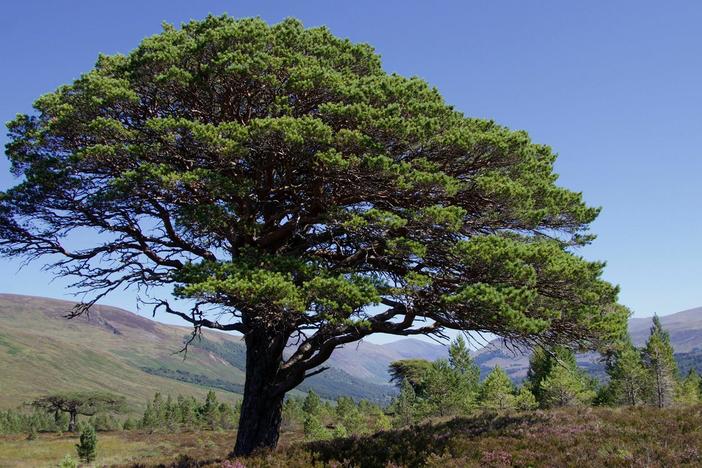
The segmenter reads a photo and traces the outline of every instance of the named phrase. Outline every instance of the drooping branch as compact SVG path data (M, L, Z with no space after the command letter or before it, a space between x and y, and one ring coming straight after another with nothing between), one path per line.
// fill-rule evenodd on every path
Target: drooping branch
M201 304L196 304L191 311L190 314L173 309L168 302L160 299L154 307L154 314L160 309L169 314L179 317L192 325L196 331L202 328L216 329L222 331L237 331L245 334L248 330L246 326L242 323L232 323L224 324L204 318L204 313L200 309Z

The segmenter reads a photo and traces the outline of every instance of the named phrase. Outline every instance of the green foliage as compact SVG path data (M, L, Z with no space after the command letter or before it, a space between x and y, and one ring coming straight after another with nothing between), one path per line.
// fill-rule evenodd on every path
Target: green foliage
M694 405L699 403L702 397L701 392L702 380L698 374L694 369L691 369L685 378L680 381L676 386L675 401L677 404L688 405Z
M426 376L425 390L422 395L425 410L429 415L434 414L440 415L463 414L471 408L475 401L476 389L469 374L463 374L452 367L447 360L441 359L433 362Z
M93 462L97 456L97 435L95 429L89 425L85 425L80 434L79 442L76 446L77 453L80 460L89 463Z
M473 359L462 335L459 335L451 344L449 348L449 362L451 367L456 371L462 375L465 380L465 384L473 388L477 388L480 378L480 369Z
M400 386L404 384L405 380L413 387L415 393L422 393L424 389L426 375L432 365L430 361L423 359L406 359L392 362L389 367L389 372L391 377L391 381Z
M538 346L532 350L530 358L525 384L540 402L542 400L541 391L541 384L553 367L554 359L545 348ZM555 351L556 352L560 351L557 347Z
M306 414L304 425L304 431L305 437L309 440L324 440L332 437L332 433L324 427L319 418L319 417L312 414Z
M56 417L55 412L50 412L40 408L28 408L24 407L16 410L0 410L0 434L13 434L24 433L28 434L33 431L40 432L60 432L66 430L67 425L63 416Z
M596 382L590 377L581 369L577 365L574 353L565 347L556 347L548 350L542 347L536 347L533 351L525 385L534 395L540 406L546 408L565 406L589 404L593 401L596 395Z
M541 398L540 403L543 407L550 408L569 406L589 405L595 398L596 392L592 383L580 370L572 366L564 365L555 365L548 374L541 382L540 387L540 392Z
M68 453L61 461L58 465L58 468L77 468L78 464L76 460L72 458Z
M418 416L464 414L471 410L475 405L478 394L479 380L479 368L470 355L464 340L460 336L449 345L449 360L441 359L433 362L417 359L395 361L390 365L391 380L401 385L401 392L393 404L395 413L400 415L399 426L408 424ZM412 392L405 388L408 384L411 388Z
M303 408L303 404L301 400L297 398L287 398L283 404L282 417L282 430L293 430L304 424L305 416L305 412Z
M96 392L69 392L52 394L38 399L32 402L32 405L38 408L44 408L52 412L62 412L73 413L91 416L103 411L114 412L121 412L124 408L124 398L104 392Z
M516 401L514 393L514 385L504 370L497 365L487 376L481 385L478 399L480 407L492 410L504 410L516 408Z
M575 357L572 351L564 347L556 347L548 349L538 346L533 349L526 378L526 384L543 407L545 398L543 394L542 382L546 379L555 367L560 366L564 366L573 369L577 368Z
M138 426L136 422L130 417L124 421L124 422L122 426L122 430L127 431L135 430Z
M394 420L396 426L399 427L410 425L415 422L417 410L417 398L414 388L408 379L404 379L401 385L399 394L397 398L393 403L392 408L395 417Z
M361 412L353 400L348 397L341 397L337 400L336 411L336 415L341 424L343 425L347 433L355 435L367 432L367 428L365 419Z
M364 401L359 402L359 411L366 417L367 425L371 433L375 433L381 431L386 431L392 427L392 422L390 418L380 406L368 403L366 406Z
M330 437L343 437L349 435L356 435L365 434L372 430L380 430L387 429L390 425L390 421L380 408L376 405L364 400L356 404L351 397L338 397L335 406L331 406L326 403L322 403L319 397L315 392L311 391L302 402L296 399L289 399L284 403L283 412L283 422L285 427L289 429L302 422L304 434L308 440L324 439ZM332 432L326 428L334 426Z
M215 429L220 416L219 409L219 405L217 401L216 394L211 389L207 394L205 402L199 409L200 417L206 425L211 429Z
M272 322L289 323L301 314L325 332L355 325L358 335L389 330L387 321L370 321L365 311L389 295L410 299L420 294L427 306L420 311L444 326L506 334L518 339L546 337L561 343L577 338L592 346L622 332L625 325L615 303L617 289L600 279L603 263L589 262L573 254L571 248L589 243L588 227L600 210L585 205L581 195L556 185L555 156L548 146L533 143L524 131L512 131L493 122L465 117L445 102L436 90L421 80L386 73L372 47L337 38L324 28L307 29L293 18L271 26L260 20L210 16L148 38L127 55L101 56L93 70L35 101L33 115L20 115L10 123L7 150L13 172L24 180L0 196L0 234L5 255L45 255L67 253L53 241L90 226L115 236L104 245L85 245L81 255L67 260L85 286L111 287L110 281L173 283L175 295L217 305L225 304ZM123 264L135 259L169 270L161 274L112 280L111 273L83 260L100 256ZM326 248L332 234L338 250ZM396 277L392 287L378 278ZM444 287L431 288L440 279Z
M37 430L35 426L33 425L32 424L29 428L26 439L32 441L30 440L35 440L37 437Z
M165 400L160 393L156 393L153 399L147 403L141 419L138 423L131 422L130 426L135 423L137 428L155 431L166 431L171 432L179 430L206 429L211 430L224 429L228 430L236 427L238 422L239 410L226 403L219 402L214 391L209 391L204 401L200 404L192 397L179 396L175 400L169 395ZM123 429L127 430L127 420Z
M303 405L303 411L308 415L319 416L322 410L320 397L311 389L304 400Z
M531 391L527 385L521 385L515 397L514 402L516 409L523 411L529 411L538 408L538 403L535 396Z
M113 415L101 414L97 414L97 415L90 417L87 422L90 425L98 432L119 430L122 428L122 424Z
M654 316L649 338L644 348L643 353L644 364L648 370L651 386L651 402L658 407L663 407L671 405L674 400L675 389L677 381L677 368L673 354L673 350L668 333L664 330L658 317Z
M627 339L614 354L607 366L607 373L610 379L606 391L606 398L610 404L635 406L645 403L648 399L648 393L650 389L649 375L643 364L641 353Z

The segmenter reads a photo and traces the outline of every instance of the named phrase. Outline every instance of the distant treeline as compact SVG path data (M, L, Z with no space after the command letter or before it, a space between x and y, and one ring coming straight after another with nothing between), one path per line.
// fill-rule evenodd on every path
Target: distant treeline
M211 430L222 429L227 430L237 427L239 412L238 406L218 401L215 391L210 391L202 402L190 396L164 397L158 392L148 403L141 417L137 418L119 416L114 414L100 413L88 417L84 416L79 417L78 427L88 425L99 431L136 430L166 430L170 431L187 430ZM38 432L63 432L68 430L69 416L65 411L51 411L26 405L15 410L0 411L0 433L25 433L32 434Z
M243 394L244 389L243 385L234 383L217 378L211 378L201 374L196 374L179 369L175 370L163 367L157 368L142 367L142 370L150 374L184 382L191 383L207 387L219 389L234 393Z

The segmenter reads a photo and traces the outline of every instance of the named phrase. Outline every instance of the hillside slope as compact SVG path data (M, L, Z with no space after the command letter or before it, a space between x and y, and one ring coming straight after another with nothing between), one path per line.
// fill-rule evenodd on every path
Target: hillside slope
M68 320L62 317L72 306L71 302L2 294L0 300L0 408L12 407L43 394L54 391L83 390L105 390L125 396L134 411L156 392L190 395L201 397L208 391L203 387L149 374L143 368L156 367L179 368L211 376L228 375L234 380L243 381L243 373L205 352L194 350L185 362L177 352L188 329L167 326L112 307L96 306L89 316ZM228 339L218 334L207 334L208 338L219 343ZM238 398L233 392L222 392L223 398L232 401Z
M221 391L227 400L238 399L244 385L245 348L239 336L204 330L201 339L193 342L185 357L180 351L191 328L163 324L118 308L98 305L93 307L89 315L68 320L63 317L73 306L72 302L37 297L0 294L0 408L12 407L52 391L100 389L124 395L135 411L156 392L202 396L209 387ZM313 389L326 398L348 395L387 403L395 391L384 376L388 363L397 357L391 352L385 360L371 359L356 348L338 351L331 369L306 381L294 394ZM375 350L382 347L368 343L361 343L362 349Z
M699 307L660 317L661 322L663 326L670 334L671 340L676 352L681 353L689 352L695 349L702 349L702 307ZM634 318L629 321L629 332L635 345L639 346L643 346L649 335L652 322L652 317Z

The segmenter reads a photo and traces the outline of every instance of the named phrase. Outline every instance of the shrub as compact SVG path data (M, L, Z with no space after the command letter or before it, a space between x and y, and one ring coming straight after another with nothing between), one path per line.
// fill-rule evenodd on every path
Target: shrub
M68 453L61 461L58 465L58 468L77 468L78 465L76 460L72 458Z
M90 463L96 459L97 449L97 436L94 428L89 425L85 425L80 434L79 444L76 445L77 452L80 460Z
M305 420L304 427L304 431L305 437L309 440L322 440L329 439L331 436L330 432L325 428L317 417L313 415L308 415Z
M125 431L135 430L137 428L137 424L132 418L128 418L128 419L124 421L122 428Z

